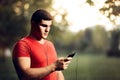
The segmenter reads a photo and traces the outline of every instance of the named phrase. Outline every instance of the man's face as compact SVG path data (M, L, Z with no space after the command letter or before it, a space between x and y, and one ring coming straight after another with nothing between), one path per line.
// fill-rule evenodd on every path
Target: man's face
M46 39L48 35L51 28L52 21L50 20L42 20L40 24L38 24L39 30L36 31L38 31L37 34L38 32L37 36L40 38Z

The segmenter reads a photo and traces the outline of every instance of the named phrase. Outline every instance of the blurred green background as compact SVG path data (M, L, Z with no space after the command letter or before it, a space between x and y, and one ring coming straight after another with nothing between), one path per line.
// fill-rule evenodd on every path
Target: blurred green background
M62 56L66 56L74 50L76 50L77 54L73 59L68 69L63 71L66 80L120 80L120 75L119 77L120 71L120 21L120 1L116 0L105 0L104 2L104 6L103 6L99 9L100 13L104 15L110 21L113 26L113 29L109 30L104 29L107 27L96 23L96 25L92 27L89 27L83 30L79 30L78 32L73 32L68 29L71 25L71 23L65 18L68 14L67 10L61 7L60 8L56 10L53 6L55 3L55 1L60 1L58 0L0 0L0 80L18 80L16 73L13 66L11 58L12 50L14 43L20 39L28 34L30 29L30 19L33 12L37 9L42 8L47 10L52 14L55 19L53 22L52 28L49 36L48 39L52 41L55 45L59 57ZM94 0L85 0L84 4L88 4L91 7L95 8L97 4ZM61 16L61 20L58 20L60 19L55 17ZM81 9L77 8L77 10L82 12ZM62 14L60 11L61 9L63 12ZM80 27L86 27L84 26L77 26ZM81 4L80 7L82 7ZM87 20L86 23L87 25Z

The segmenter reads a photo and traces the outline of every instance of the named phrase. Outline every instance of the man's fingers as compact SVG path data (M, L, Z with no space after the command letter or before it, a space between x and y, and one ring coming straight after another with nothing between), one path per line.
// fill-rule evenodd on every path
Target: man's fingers
M70 61L73 59L70 57L64 59L65 62Z
M72 58L70 57L66 57L68 58L61 57L60 59L59 57L56 63L56 70L63 70L67 69L69 64L70 64Z

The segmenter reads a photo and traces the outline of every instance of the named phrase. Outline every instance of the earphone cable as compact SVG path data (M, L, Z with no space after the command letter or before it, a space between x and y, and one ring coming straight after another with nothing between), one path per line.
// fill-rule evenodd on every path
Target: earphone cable
M76 80L78 80L78 57L76 55Z

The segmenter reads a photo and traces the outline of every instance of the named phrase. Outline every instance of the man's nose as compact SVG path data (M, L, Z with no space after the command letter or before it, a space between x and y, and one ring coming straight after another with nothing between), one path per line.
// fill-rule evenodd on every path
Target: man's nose
M49 25L48 28L47 26L45 30L47 33L50 29Z

